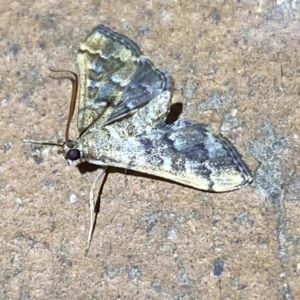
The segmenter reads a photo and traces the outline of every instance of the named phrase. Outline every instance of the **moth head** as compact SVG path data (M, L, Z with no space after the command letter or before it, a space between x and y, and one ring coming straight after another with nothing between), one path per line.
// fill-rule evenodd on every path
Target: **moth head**
M83 152L82 148L77 142L73 141L71 141L65 142L61 140L55 141L45 141L27 140L23 140L24 142L28 142L32 144L44 145L55 146L59 148L58 151L59 154L63 154L66 160L70 163L77 160L81 159L83 156Z
M80 146L77 142L73 141L68 141L63 144L63 151L65 159L71 162L81 159L83 156L83 152Z

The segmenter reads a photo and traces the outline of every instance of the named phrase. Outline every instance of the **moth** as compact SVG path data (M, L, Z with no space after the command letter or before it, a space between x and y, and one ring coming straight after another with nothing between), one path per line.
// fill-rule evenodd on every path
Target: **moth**
M77 160L102 166L92 185L89 199L91 219L87 250L90 245L93 229L95 204L93 191L97 183L110 166L133 170L157 176L192 187L202 190L214 192L224 192L239 189L251 183L253 179L251 172L231 142L221 135L214 132L206 125L181 117L173 122L167 122L167 116L170 110L171 100L171 81L169 75L154 65L151 60L144 56L137 44L125 36L117 33L102 24L92 30L81 45L78 53L79 81L76 73L69 71L69 76L63 78L70 78L73 85L71 101L64 142L41 142L28 140L32 143L49 144L61 147L63 155L69 162ZM77 89L79 87L79 96L77 124L80 136L75 140L69 140L69 129L75 108Z

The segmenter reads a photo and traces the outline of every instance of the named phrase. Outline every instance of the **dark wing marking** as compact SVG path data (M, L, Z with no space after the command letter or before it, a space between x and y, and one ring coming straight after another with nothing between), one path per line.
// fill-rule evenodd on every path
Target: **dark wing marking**
M106 122L106 124L111 123L119 119L123 118L132 114L138 109L146 105L153 99L164 92L170 90L171 86L170 79L168 75L157 68L154 65L150 60L144 57L141 57L138 64L138 67L135 73L132 77L130 83L126 87L123 94L120 102L116 106L112 112L110 116Z

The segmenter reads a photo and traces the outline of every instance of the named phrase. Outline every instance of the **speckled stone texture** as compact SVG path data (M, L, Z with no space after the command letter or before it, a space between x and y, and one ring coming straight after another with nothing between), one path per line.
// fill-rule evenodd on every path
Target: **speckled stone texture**
M299 3L295 1L185 1L32 1L12 1L0 6L1 27L0 88L0 198L2 212L0 222L1 263L0 274L0 299L298 299L300 292L300 228L299 221L300 179L299 132L300 56ZM26 144L21 141L26 138L53 140L63 137L67 118L70 95L70 82L61 80L55 81L49 78L49 67L76 70L76 54L79 44L90 30L99 24L104 24L136 41L144 52L154 63L170 73L174 83L173 102L183 102L183 114L194 120L209 124L232 141L257 176L253 185L236 192L217 194L207 193L162 180L129 172L115 171L108 175L101 195L101 208L89 255L84 259L89 220L88 199L89 189L95 176L95 171L80 172L76 165L69 166L54 148ZM77 137L76 119L70 135Z

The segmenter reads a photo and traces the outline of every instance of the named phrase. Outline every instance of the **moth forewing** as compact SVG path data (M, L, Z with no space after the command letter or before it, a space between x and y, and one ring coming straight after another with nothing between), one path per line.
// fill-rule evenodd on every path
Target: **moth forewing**
M132 41L125 37L115 33L105 26L100 25L91 32L80 46L77 61L80 75L79 88L79 101L78 124L78 128L80 132L91 125L96 119L100 122L104 123L112 112L114 107L120 102L125 89L130 82L137 69L141 53L137 45Z

